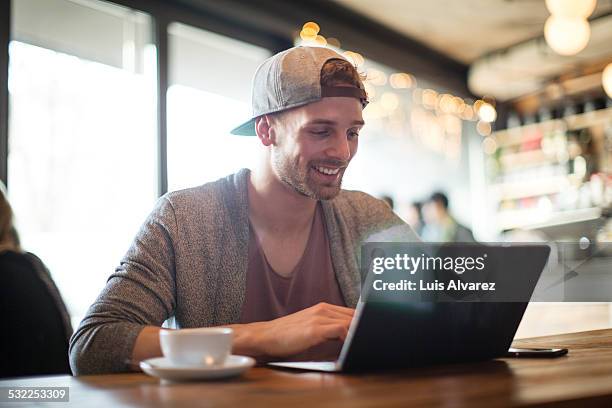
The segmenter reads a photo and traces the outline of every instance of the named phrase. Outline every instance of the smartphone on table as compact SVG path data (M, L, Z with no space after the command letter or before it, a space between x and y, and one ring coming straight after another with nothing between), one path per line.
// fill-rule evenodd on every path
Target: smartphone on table
M564 348L511 348L506 352L505 357L522 358L520 357L531 358L552 358L562 356L568 354L568 349Z

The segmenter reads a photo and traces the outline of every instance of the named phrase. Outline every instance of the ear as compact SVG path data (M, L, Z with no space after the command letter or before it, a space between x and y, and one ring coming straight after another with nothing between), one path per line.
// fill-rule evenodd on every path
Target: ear
M271 126L272 120L269 115L263 115L257 118L256 117L255 127L256 133L261 142L265 146L269 146L275 143L275 133Z

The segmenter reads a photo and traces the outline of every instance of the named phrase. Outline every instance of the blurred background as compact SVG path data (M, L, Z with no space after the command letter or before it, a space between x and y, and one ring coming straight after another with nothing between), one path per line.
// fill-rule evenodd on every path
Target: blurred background
M409 2L396 0L277 1L199 0L8 0L0 3L0 177L7 187L23 247L43 258L60 290L75 328L119 261L158 197L166 192L208 182L255 163L258 147L255 138L229 136L229 130L249 116L251 79L257 65L272 54L297 44L327 46L344 54L364 74L371 102L363 114L367 124L361 134L359 152L346 173L344 187L387 198L397 213L429 240L456 240L460 231L478 241L555 240L609 242L612 234L609 216L612 194L612 0L481 0ZM533 303L516 337L612 327L612 308L608 302L575 303ZM612 262L604 257L597 263L601 273L612 273Z

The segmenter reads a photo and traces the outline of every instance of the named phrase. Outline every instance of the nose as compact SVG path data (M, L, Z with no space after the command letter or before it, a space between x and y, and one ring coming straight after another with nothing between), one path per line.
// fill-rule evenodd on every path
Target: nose
M335 136L328 149L328 155L333 158L347 162L351 159L351 146L349 141L346 136L340 134Z

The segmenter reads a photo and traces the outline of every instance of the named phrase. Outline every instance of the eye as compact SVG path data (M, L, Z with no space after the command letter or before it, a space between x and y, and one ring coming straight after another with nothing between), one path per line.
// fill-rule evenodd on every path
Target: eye
M352 130L348 132L348 136L349 140L351 140L355 139L359 136L359 132L356 130Z
M328 129L324 129L322 130L311 130L310 133L316 136L321 137L325 137L329 136L330 132Z

